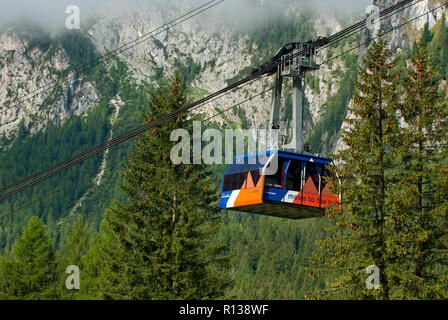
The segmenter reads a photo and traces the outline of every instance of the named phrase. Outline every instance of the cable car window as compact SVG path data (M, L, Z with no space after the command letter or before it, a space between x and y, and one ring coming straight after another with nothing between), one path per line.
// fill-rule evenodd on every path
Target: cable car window
M239 174L232 174L231 177L231 190L237 190L238 186Z
M231 189L232 191L231 186L232 175L225 175L224 178L224 182L223 189L224 193L226 191L230 191Z
M305 176L305 184L303 187L303 192L313 194L319 194L319 176L318 172L317 165L316 163L308 162L306 163Z
M302 161L296 160L291 160L287 173L286 189L290 191L300 191L301 189L301 175Z
M285 159L279 159L277 170L275 174L271 175L267 175L265 176L266 182L266 187L283 188L283 179L284 163Z
M256 186L257 186L259 181L261 177L261 173L262 169L257 170L251 171L253 182L255 187Z
M223 192L227 191L236 190L255 187L258 183L260 179L262 171L269 158L267 155L261 154L260 155L239 157L240 158L235 159L233 164L229 166L228 170L226 172L224 177ZM247 179L249 171L251 173L251 177L253 182L253 187L251 184L249 179Z
M246 189L247 184L247 180L248 172L243 172L245 173L242 173L240 182L241 184L240 190L241 189Z
M245 172L243 172L239 173L233 174L232 183L231 187L233 188L230 190L239 190L243 188L243 185L245 181Z

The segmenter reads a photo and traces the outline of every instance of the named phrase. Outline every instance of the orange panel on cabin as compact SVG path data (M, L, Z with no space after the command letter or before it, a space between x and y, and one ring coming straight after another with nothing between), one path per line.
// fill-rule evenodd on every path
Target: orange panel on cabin
M261 204L262 202L262 187L260 186L261 187L257 187L249 189L241 189L234 203L234 207L238 207L243 206L255 204Z
M234 203L234 207L236 207L262 203L263 183L264 175L258 179L257 186L255 186L252 177L251 172L249 172L243 185L246 186L246 189L241 189Z
M302 199L302 205L317 207L320 207L319 199L319 195L318 194L314 194L308 193L303 192Z
M264 177L266 176L262 175L259 179L257 183L256 187L262 187L264 182Z

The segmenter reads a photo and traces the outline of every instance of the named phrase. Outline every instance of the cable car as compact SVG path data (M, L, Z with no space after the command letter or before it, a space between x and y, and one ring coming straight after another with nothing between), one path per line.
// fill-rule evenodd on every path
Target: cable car
M329 158L306 154L295 153L282 150L277 150L261 153L236 157L226 171L223 177L222 190L220 201L220 208L292 219L300 219L324 216L325 207L333 205L339 207L341 202L340 181L338 194L333 193L330 189L329 177L337 177L336 173L329 170L333 160Z
M315 155L304 151L303 138L303 83L305 73L319 69L319 65L315 63L316 47L327 43L328 38L320 37L315 42L301 43L290 43L279 49L273 59L279 60L279 65L273 66L267 73L275 72L274 85L272 91L272 104L270 118L270 128L277 130L281 126L279 122L283 77L293 77L293 89L292 136L292 142L279 148L272 140L269 149L275 151L267 151L263 153L239 156L234 159L232 164L228 167L223 177L220 208L293 219L300 219L324 216L325 207L332 206L340 207L341 203L340 181L336 173L331 172L332 159ZM329 177L333 176L337 178L339 190L338 194L331 192Z

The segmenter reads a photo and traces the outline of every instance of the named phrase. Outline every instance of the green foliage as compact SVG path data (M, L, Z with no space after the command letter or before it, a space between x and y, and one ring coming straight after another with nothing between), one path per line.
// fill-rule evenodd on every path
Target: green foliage
M293 109L293 107L292 94L288 94L285 98L285 103L284 112L281 119L282 121L286 121L292 119Z
M70 64L75 68L81 72L87 74L90 68L93 64L98 55L96 51L95 47L91 41L80 31L68 31L61 35L59 40L62 46L70 57Z
M318 76L314 76L310 73L307 73L306 76L306 83L314 93L319 94L320 94L320 81Z
M121 64L117 58L111 59L109 54L109 59L100 58L100 56L91 40L84 34L80 31L74 30L60 34L57 39L58 46L52 45L44 58L48 60L52 57L59 46L66 51L70 58L70 66L62 72L61 77L71 76L77 77L84 74L83 82L92 81L96 84L97 91L100 92L102 97L110 98L116 95L118 90L117 81L113 81L114 71L114 67L111 67L110 73L103 62L108 62L113 61L117 64ZM61 95L52 95L53 100L52 103Z
M179 70L183 82L189 83L195 79L202 69L202 66L200 62L195 62L189 55L184 63L180 60L176 58L174 66Z
M398 120L395 114L397 100L396 89L398 85L394 68L395 62L391 59L392 51L387 49L385 41L381 39L371 45L359 70L359 76L354 93L354 105L347 110L353 116L346 120L349 126L348 130L341 133L344 142L348 148L340 151L335 155L335 160L342 164L337 168L342 179L342 192L344 196L342 209L332 208L328 209L328 215L333 223L327 228L328 236L320 241L321 251L315 254L314 264L332 269L336 273L328 282L329 291L316 292L310 297L325 298L346 298L350 299L371 298L389 299L390 285L385 271L391 260L386 251L389 234L386 230L386 222L391 209L388 205L393 195L387 193L391 186L391 180L387 173L395 156L392 148L398 129ZM361 271L370 265L377 265L381 271L381 290L367 290ZM321 274L311 269L312 274Z
M425 23L424 28L422 32L422 37L421 35L422 40L426 47L432 40L433 38L433 36L429 28L429 24L427 23Z
M44 30L41 26L31 21L20 21L20 23L8 23L8 27L13 29L18 34L21 39L27 39L28 45L24 53L28 60L33 66L33 61L29 58L29 54L32 49L38 47L42 52L46 52L50 48L52 40L51 40L49 32Z
M102 270L101 271L100 250L99 244L101 241L100 234L96 234L95 238L90 241L88 251L82 256L81 261L81 267L82 267L79 292L76 293L75 298L81 300L97 300L101 299L101 294L100 289L98 285L98 279Z
M31 136L27 136L27 131L24 125L20 126L19 133L15 143L11 146L9 150L0 154L0 185L5 186L22 177L69 157L101 142L106 140L109 130L108 121L109 109L108 105L100 105L89 114L87 118L74 117L63 125L59 127L50 123L46 131L38 132ZM9 216L2 218L3 231L0 237L0 247L9 250L26 222L33 216L37 216L47 223L53 221L49 233L55 235L59 233L56 221L60 222L77 201L92 184L92 179L80 181L77 185L67 188L58 193L58 197L49 197L39 201L36 205L27 207ZM81 164L61 173L53 178L49 179L35 187L27 190L14 197L1 202L0 209L4 214L24 204L37 199L60 188L70 184L75 180L93 173L98 169L101 162L101 157L97 156L86 161Z
M183 115L163 126L141 135L123 173L123 183L119 185L128 196L128 201L124 203L115 202L106 213L103 228L104 235L99 250L101 265L99 280L102 297L106 299L201 299L222 297L229 282L226 277L226 258L221 255L225 247L218 243L211 241L219 226L220 222L216 200L217 195L203 165L173 165L169 158L171 144L167 142L172 131L184 124L189 123ZM176 73L166 85L161 84L151 96L149 111L145 119L148 122L183 106L187 103L180 74ZM201 194L199 198L192 199L193 194Z
M84 283L84 278L88 273L83 262L83 257L85 256L88 249L90 235L88 230L88 226L84 221L81 215L78 215L73 222L71 231L69 235L62 246L57 260L58 264L59 285L58 288L59 292L58 295L60 299L73 299L78 296L78 290L68 290L66 287L66 280L68 276L65 272L67 267L73 265L78 267Z
M250 67L246 67L242 69L232 78L226 80L227 87L242 79L250 75L252 68Z
M381 39L370 47L361 67L354 95L354 106L349 109L348 129L341 134L348 148L338 152L335 158L340 162L339 173L342 177L344 199L341 210L329 209L328 215L333 224L327 229L328 235L320 242L321 252L315 254L314 263L334 268L337 273L327 279L328 289L314 292L311 298L382 299L446 299L448 295L447 260L447 237L448 233L446 200L448 199L446 153L446 135L448 119L448 109L439 92L439 80L433 76L428 52L426 48L428 36L425 30L402 76L395 71L398 64L401 71L403 64L391 59L391 51L386 49L386 44ZM366 290L363 269L370 265L377 265L380 270L380 290ZM314 275L320 274L310 269Z
M306 292L315 288L321 288L325 285L319 279L312 279L307 276L306 268L309 264L310 253L317 249L314 242L322 233L322 222L316 219L301 221L294 221L229 211L224 226L220 231L219 236L229 248L232 259L232 276L235 282L229 293L228 298L245 299L304 299Z
M442 95L438 92L440 83L434 76L428 56L426 32L424 31L412 57L401 82L405 84L402 92L403 102L399 107L400 113L406 124L399 133L395 150L397 157L395 166L400 175L389 192L394 195L389 204L392 208L388 224L392 238L388 241L388 253L396 258L397 264L388 270L390 282L394 285L394 297L401 299L446 299L448 295L447 269L446 265L448 250L446 239L448 235L447 210L448 188L446 184L446 176L444 159L446 155L446 137L448 118L448 110L446 102L442 102Z
M17 239L12 251L13 257L2 257L0 264L0 298L5 299L43 299L52 297L55 293L52 289L52 282L55 276L55 259L52 250L52 242L45 229L45 225L36 216L29 220L28 224L24 230L22 236Z
M48 50L44 59L50 59L57 47L62 46L70 56L71 66L61 76L68 74L72 69L76 70L76 77L83 73L83 81L93 81L101 95L98 106L84 118L75 116L61 126L55 125L50 122L45 132L38 132L29 137L27 130L23 123L19 127L14 143L7 152L0 155L2 165L0 169L0 184L5 185L13 181L68 157L106 140L109 133L109 120L110 112L109 99L119 91L125 99L139 95L137 102L144 101L144 96L136 92L135 84L127 79L127 67L116 58L108 72L103 64L93 67L94 63L99 56L89 38L79 32L61 33L51 46L38 42L31 42L27 48L31 49L38 46ZM26 221L33 215L41 217L49 227L49 231L58 246L63 227L59 224L64 221L64 215L73 207L75 203L92 185L92 180L84 179L75 186L65 189L55 197L47 198L40 202L37 207L27 207L19 212L15 213L17 220L10 217L4 219L4 231L0 237L0 247L9 249ZM17 197L1 202L0 208L6 213L23 204L38 198L89 174L93 174L98 167L102 156L97 156L55 177L40 184L36 189L25 191ZM52 105L63 95L65 89L60 85L56 85L50 95L42 104L42 108ZM99 225L101 217L98 213L89 218L93 229ZM70 104L75 94L67 89L67 102ZM131 121L129 125L136 123Z
M237 110L237 114L240 120L240 128L244 130L249 129L248 124L246 113L244 108L240 107L239 107L235 110Z
M441 18L430 31L428 23L426 23L421 35L421 40L428 51L428 54L431 59L431 65L434 71L434 76L437 76L442 79L447 79L448 59L448 30L446 26L446 21L444 16ZM401 54L402 59L399 63L402 68L406 68L406 60L411 58L415 54L419 44L416 41L411 48L405 48Z
M432 35L431 37L425 31L423 35L424 37L424 43L428 44L431 55L433 58L432 65L436 71L437 69L439 75L447 81L446 72L445 72L448 66L448 30L446 22L444 14L443 17L435 26L432 30ZM430 37L431 39L430 43L428 41Z

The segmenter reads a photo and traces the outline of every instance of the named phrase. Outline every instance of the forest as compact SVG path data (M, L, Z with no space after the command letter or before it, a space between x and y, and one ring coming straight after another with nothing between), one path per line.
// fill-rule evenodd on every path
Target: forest
M329 210L325 218L296 221L219 210L220 180L226 166L172 165L169 159L169 132L180 126L188 127L190 118L179 117L157 130L147 132L110 150L100 189L94 181L104 156L97 156L1 203L0 244L0 299L374 299L448 299L447 245L448 183L446 136L448 111L446 103L446 82L448 75L448 29L443 18L432 30L426 25L419 40L409 49L394 57L384 42L378 41L372 44L363 62L358 67L358 55L350 54L344 58L345 71L338 92L328 100L326 113L314 127L308 140L314 152L326 152L324 136L338 133L344 121L356 128L342 136L349 149L333 155L344 164L339 168L346 198L342 212ZM177 62L178 73L159 75L159 88L132 80L124 63L117 59L109 73L101 65L82 72L95 81L103 96L97 107L85 117L75 116L60 126L50 125L48 129L31 135L23 126L9 150L0 154L0 185L6 185L17 179L106 140L110 132L115 136L185 105L190 91L189 82L200 72L201 65L189 60ZM274 21L271 26L254 32L252 40L260 46L267 41L266 55L290 37L308 38L312 28L306 23L300 26ZM91 61L97 54L88 40L79 35L65 35L59 40L76 63ZM383 270L380 290L366 290L362 272L368 265L377 265ZM67 266L79 267L80 290L66 290ZM118 94L124 103L117 118L111 121L115 107L108 102ZM374 99L379 92L384 92L387 108ZM57 196L33 202L56 189L62 189ZM75 214L68 214L81 198L85 201ZM399 127L397 112L410 126ZM350 113L358 117L358 123L346 115ZM70 187L71 182L81 178L81 182ZM353 170L361 178L354 182Z

